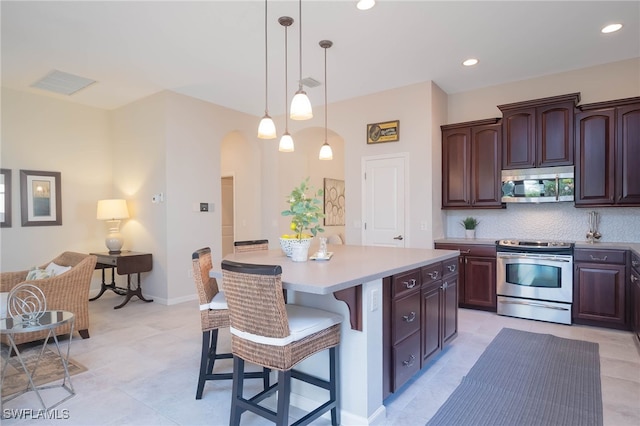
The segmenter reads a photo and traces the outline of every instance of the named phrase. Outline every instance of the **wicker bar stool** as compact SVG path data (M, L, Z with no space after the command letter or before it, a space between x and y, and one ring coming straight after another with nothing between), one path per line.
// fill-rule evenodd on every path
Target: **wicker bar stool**
M234 243L234 253L238 253L255 251L264 250L268 250L269 246L267 245L269 244L267 239L260 240L236 241Z
M293 425L306 425L330 410L332 425L339 425L339 396L338 349L342 316L335 313L313 308L284 303L281 276L281 266L244 264L225 260L222 264L223 282L229 308L234 370L230 425L239 425L242 412L250 411L280 425L288 425L291 378L303 381L329 391L329 400L297 421ZM243 376L245 360L278 371L278 382L247 400L243 395ZM292 369L301 361L325 349L329 349L329 381ZM258 404L277 390L277 412Z
M200 309L202 333L202 348L199 377L196 394L196 398L201 400L206 380L229 380L233 378L233 373L213 373L215 361L219 359L230 359L234 356L230 353L217 353L218 329L229 326L229 313L224 294L218 287L216 279L208 276L212 267L211 252L210 247L197 250L192 256L193 274L200 305ZM245 378L262 378L265 389L269 387L269 369L264 368L262 372L253 372L245 373Z

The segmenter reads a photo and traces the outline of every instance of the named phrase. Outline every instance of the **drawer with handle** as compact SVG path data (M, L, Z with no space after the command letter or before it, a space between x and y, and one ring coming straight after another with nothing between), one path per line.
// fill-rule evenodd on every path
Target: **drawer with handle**
M458 264L459 259L460 258L456 257L455 258L444 261L442 263L443 276L448 276L453 275L458 273Z
M421 314L420 316L421 302L420 293L415 293L405 297L393 300L391 316L392 314L393 333L392 337L393 343L399 342L414 332L419 330L421 323Z
M422 282L424 285L428 285L443 278L443 266L441 261L433 265L429 265L422 268Z
M579 248L574 250L574 262L586 262L620 264L626 264L626 251L622 250L592 249L583 249Z
M420 370L420 333L416 332L403 341L399 344L393 347L393 364L394 368L393 375L393 390L394 392L399 389L402 385Z
M421 282L419 269L416 269L400 274L392 276L392 295L394 298L402 296L412 291L416 291L420 289Z

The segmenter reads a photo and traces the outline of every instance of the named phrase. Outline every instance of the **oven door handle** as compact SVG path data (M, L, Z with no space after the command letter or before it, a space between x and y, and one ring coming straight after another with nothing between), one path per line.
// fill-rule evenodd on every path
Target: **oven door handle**
M549 257L536 257L532 256L514 255L505 255L499 254L501 255L496 256L501 259L521 259L540 260L556 262L560 262L571 263L572 261L573 260L559 258Z

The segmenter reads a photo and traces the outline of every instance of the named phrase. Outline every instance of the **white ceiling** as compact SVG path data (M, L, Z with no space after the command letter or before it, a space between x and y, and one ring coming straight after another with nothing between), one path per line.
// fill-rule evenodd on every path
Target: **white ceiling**
M431 79L449 94L599 64L640 57L640 1L528 1L379 1L369 12L356 10L355 1L303 0L302 5L303 75L324 82L323 50L317 43L324 38L335 42L327 52L329 103ZM79 103L110 110L166 89L258 116L264 113L264 1L66 1L1 1L2 86L44 94L48 92L28 87L54 69L93 79L99 82L71 96L55 95ZM297 88L299 35L298 0L268 2L269 109L272 116L284 113L284 29L276 22L279 16L289 15L296 21L289 30L289 100ZM323 105L323 86L306 89L314 105ZM614 22L624 23L622 31L606 35L600 33L601 26ZM469 69L460 65L467 57L479 57L480 64Z

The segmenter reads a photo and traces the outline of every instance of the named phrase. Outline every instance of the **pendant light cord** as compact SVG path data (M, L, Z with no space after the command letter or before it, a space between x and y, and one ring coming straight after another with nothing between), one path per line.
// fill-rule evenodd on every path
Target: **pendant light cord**
M324 66L325 82L324 86L325 108L325 142L326 144L328 139L327 134L327 113L328 109L327 104L327 47L324 47Z
M288 47L287 49L288 41L288 36L287 38L288 30L288 26L285 26L285 91L284 89L285 95L285 134L288 133L288 126L289 108L287 98L287 94L288 72Z
M302 10L301 12L302 6L301 7L302 1L303 0L299 0L299 28L300 26L299 33L299 87L299 91L303 90L302 89L302 34Z
M268 115L268 44L267 39L268 35L267 28L267 13L268 11L267 6L268 0L265 0L265 19L264 28L265 38L264 36L265 42L265 114Z

